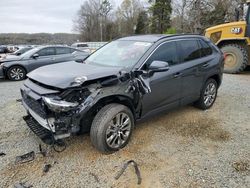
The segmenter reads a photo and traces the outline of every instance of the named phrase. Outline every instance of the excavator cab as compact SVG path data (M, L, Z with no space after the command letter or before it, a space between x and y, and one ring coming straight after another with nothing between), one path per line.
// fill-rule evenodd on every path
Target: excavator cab
M225 63L224 72L233 74L242 72L250 63L249 59L250 49L250 0L247 0L246 4L247 8L245 19L244 21L239 21L240 14L236 15L237 20L234 22L227 23L208 28L205 32L205 36L211 39L211 41L215 43L222 51L225 55ZM238 12L240 11L235 11Z

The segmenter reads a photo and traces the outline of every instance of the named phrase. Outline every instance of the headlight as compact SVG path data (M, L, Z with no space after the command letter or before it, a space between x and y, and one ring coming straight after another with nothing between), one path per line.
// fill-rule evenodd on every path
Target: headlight
M55 112L66 112L73 109L79 105L78 103L69 102L61 100L56 100L51 98L45 97L43 97L43 99L45 103L48 107L51 110Z

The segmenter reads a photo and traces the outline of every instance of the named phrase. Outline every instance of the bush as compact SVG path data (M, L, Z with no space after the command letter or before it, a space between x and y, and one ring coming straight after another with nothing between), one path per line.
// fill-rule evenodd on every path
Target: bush
M166 32L163 33L166 34L176 34L176 29L174 28L169 28L169 30L168 28Z

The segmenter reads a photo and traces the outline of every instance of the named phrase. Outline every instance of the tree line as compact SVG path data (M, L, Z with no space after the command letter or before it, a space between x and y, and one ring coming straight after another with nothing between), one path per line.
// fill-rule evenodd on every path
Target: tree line
M177 0L173 1L169 0L123 0L121 4L116 8L109 0L86 0L81 6L77 14L77 17L74 21L74 30L80 33L80 39L83 41L101 41L99 40L109 41L116 38L124 36L136 34L163 33L199 33L199 34L203 33L206 28L229 21L233 21L235 18L235 9L243 0Z
M61 44L70 45L74 43L79 40L80 36L79 34L55 33L57 34L43 33L28 34L26 33L0 33L0 45L4 45L11 44L15 45L20 44L38 45L45 44Z

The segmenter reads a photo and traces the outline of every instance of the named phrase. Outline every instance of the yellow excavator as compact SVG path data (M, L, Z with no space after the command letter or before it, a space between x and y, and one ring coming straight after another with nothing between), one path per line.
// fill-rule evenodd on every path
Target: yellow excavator
M239 21L239 9L236 14L237 21L235 22L227 23L219 25L206 29L205 36L211 39L211 41L215 43L222 51L225 55L225 63L224 72L233 74L242 72L250 63L249 56L250 58L250 0L247 0L245 5L247 6L247 11L245 21Z

